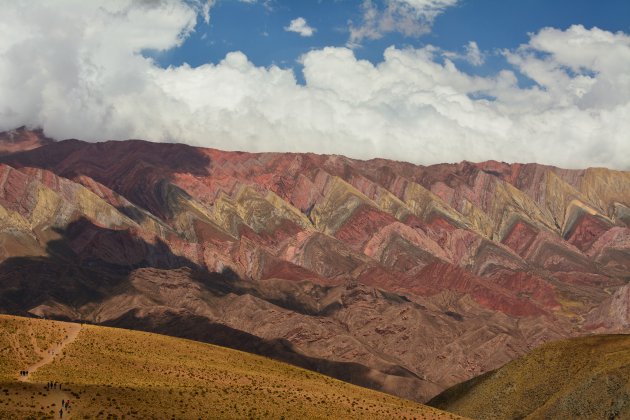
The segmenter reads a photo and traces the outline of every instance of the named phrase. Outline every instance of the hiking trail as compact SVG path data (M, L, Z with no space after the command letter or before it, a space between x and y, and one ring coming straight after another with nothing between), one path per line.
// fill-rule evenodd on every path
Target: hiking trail
M77 337L82 328L81 324L69 323L65 323L66 331L66 337L61 341L46 349L40 349L35 339L30 339L37 355L42 358L24 369L28 371L28 375L23 376L18 373L17 381L40 385L45 389L47 383L31 380L32 374L42 367L54 361L56 357L61 356L63 348L74 341ZM44 394L38 395L37 401L37 405L43 407L54 407L54 418L59 418L59 410L61 407L61 401L70 399L74 401L74 397L70 395L69 391L59 389L59 386L63 387L64 384L60 384L57 388L46 390ZM64 409L63 414L63 419L68 419L72 418L72 412ZM73 408L71 403L71 410Z

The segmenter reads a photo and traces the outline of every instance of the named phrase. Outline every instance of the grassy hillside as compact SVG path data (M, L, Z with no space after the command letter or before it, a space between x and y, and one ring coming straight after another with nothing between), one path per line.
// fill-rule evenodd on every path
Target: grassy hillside
M57 418L61 398L46 390L44 384L50 381L62 382L65 395L73 401L70 413L64 413L64 418L188 418L416 418L421 419L458 417L419 404L341 382L334 379L254 355L197 342L141 332L84 325L75 339L60 350L60 355L31 374L30 382L16 382L18 371L37 360L37 346L42 350L66 337L73 324L5 316L0 316L0 418L44 418L53 415Z
M0 380L4 382L14 378L17 372L40 359L39 349L47 349L54 343L61 341L66 333L66 323L25 318L0 316Z
M559 418L578 418L603 419L630 418L630 335L605 335L565 340L544 345L525 356L507 364L499 369L450 388L429 402L430 405L476 419Z

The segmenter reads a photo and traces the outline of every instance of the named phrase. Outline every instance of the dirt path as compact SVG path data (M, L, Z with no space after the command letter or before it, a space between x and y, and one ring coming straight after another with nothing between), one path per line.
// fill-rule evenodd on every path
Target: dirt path
M18 371L18 381L41 385L44 389L47 384L34 381L31 380L31 375L40 368L54 361L55 357L61 355L63 348L74 341L81 330L81 324L67 324L66 337L60 342L47 349L39 349L34 339L33 342L34 347L41 359L26 368L29 374L26 376L21 376ZM66 400L71 399L71 395L66 390L59 389L63 384L57 386L59 387L46 390L46 394L39 394L36 403L43 407L52 406L61 408L62 400ZM66 419L72 418L71 412L63 410L63 418ZM59 408L54 413L55 418L59 418Z
M39 355L43 358L25 369L29 372L29 376L20 376L18 372L18 380L24 382L30 382L30 376L38 369L54 360L55 356L59 355L64 347L74 341L78 335L81 329L81 324L68 324L68 326L66 338L59 343L53 346L48 349L42 350L38 348L36 342L34 342L34 346Z

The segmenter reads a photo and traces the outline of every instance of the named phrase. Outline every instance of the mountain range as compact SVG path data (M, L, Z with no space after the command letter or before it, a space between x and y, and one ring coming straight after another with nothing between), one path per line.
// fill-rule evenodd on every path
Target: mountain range
M40 131L21 128L0 134L0 312L131 328L189 338L265 355L363 386L424 403L451 386L497 368L548 341L589 334L628 332L630 321L630 172L597 168L570 170L536 164L478 163L466 162L425 166L380 159L361 161L344 157L299 153L245 153L135 140L93 143L77 140L52 141Z

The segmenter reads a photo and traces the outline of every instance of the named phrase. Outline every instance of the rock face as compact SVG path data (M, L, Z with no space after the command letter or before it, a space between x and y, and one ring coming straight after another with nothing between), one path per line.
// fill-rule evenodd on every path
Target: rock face
M367 386L423 402L458 382L498 367L548 340L595 332L625 332L629 325L627 284L630 279L630 173L602 169L566 170L538 165L505 164L496 162L448 164L425 167L383 160L359 161L337 156L280 153L254 154L136 141L92 143L66 139L0 156L0 311L123 326L188 337L260 353Z
M431 400L429 404L468 417L478 419L574 419L578 418L599 419L630 418L630 338L626 335L601 335L578 338L545 344L531 353L500 368L453 387Z

